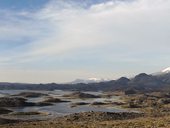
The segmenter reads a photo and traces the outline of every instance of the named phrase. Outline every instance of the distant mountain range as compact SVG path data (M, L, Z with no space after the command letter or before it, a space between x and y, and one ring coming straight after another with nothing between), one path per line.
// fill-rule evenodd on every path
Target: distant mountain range
M68 90L87 91L116 91L135 92L140 92L138 93L144 92L163 91L169 91L170 93L170 68L167 68L158 73L151 74L141 73L130 79L125 77L122 77L116 80L108 80L102 79L92 78L85 80L83 80L79 79L70 83L64 84L48 83L50 84L30 84L12 83L0 83L0 89L19 89L38 90L53 90L57 89L64 90Z

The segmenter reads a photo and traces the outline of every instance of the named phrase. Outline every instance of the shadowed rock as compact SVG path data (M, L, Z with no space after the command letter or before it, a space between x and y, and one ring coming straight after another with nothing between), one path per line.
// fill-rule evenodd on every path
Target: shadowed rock
M4 108L0 108L0 115L3 114L7 114L13 111L11 110L9 110Z
M91 103L91 105L124 105L126 103L120 102L95 102Z
M0 125L5 124L14 123L18 123L19 121L20 120L16 120L8 119L0 118Z
M19 107L28 106L32 106L36 104L30 102L26 102L26 99L18 97L1 97L0 100L0 106L3 107Z
M16 112L9 114L12 115L16 116L21 115L21 116L24 115L47 115L47 113L39 112L33 111L31 112Z
M95 102L91 103L91 105L108 105L108 103L100 102Z
M28 98L35 98L43 96L47 96L47 94L45 94L37 92L22 92L20 93L12 96L20 96Z
M27 99L19 97L1 97L0 100L0 106L3 107L21 107L36 106L45 106L54 105L52 103L44 101L42 102L34 103L30 102L26 102Z
M50 106L54 104L50 103L42 101L42 102L35 103L35 106L41 106L39 107L44 106Z
M45 103L58 103L65 102L69 102L71 101L60 100L62 99L50 97L48 98L42 102Z
M71 107L74 107L82 105L88 105L90 103L82 102L75 102L77 103L73 103L72 102Z
M64 97L77 98L85 99L86 98L100 98L100 96L98 96L90 94L79 92L74 92L74 93L62 96Z

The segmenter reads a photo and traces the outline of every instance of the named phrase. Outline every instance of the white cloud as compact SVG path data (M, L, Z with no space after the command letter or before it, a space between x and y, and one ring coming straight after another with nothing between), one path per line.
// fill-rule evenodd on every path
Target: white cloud
M143 47L143 43L149 45L149 49L154 45L161 46L160 40L164 44L168 45L167 43L169 39L169 34L168 34L170 30L168 26L170 19L170 2L166 0L140 0L128 3L126 2L120 2L116 3L112 1L91 6L90 8L86 9L78 7L73 3L72 4L65 2L59 4L65 8L59 8L55 2L50 3L44 8L34 16L40 18L40 20L45 20L47 24L53 27L54 33L48 37L34 44L34 49L31 49L31 53L39 55L44 54L59 54L65 52L69 52L70 50L74 50L78 49L82 47L94 47L100 45L114 45L119 48L119 44L132 46L134 45Z
M24 42L23 46L7 50L11 54L7 53L0 56L2 56L9 59L1 59L6 63L26 63L31 61L33 62L44 57L49 58L58 57L63 55L69 55L75 52L79 53L80 50L85 50L89 48L97 49L100 47L107 47L114 49L101 59L107 60L112 59L120 61L121 59L125 58L125 60L139 60L138 54L143 54L143 58L145 58L147 54L157 55L158 59L152 60L155 62L159 60L160 62L160 56L161 51L165 55L169 54L170 29L169 25L170 21L170 0L140 0L118 1L112 0L97 4L93 4L88 7L84 7L81 3L77 3L72 1L59 1L53 0L40 10L36 12L11 12L7 14L10 18L7 18L8 22L0 22L0 40L11 39L18 40L28 38L31 40ZM106 53L109 51L101 51L102 52L99 54ZM117 49L123 49L121 52ZM121 54L121 57L118 55Z
M89 8L85 8L78 6L75 2L59 1L53 1L45 6L46 7L39 11L34 14L29 14L24 12L24 16L27 16L31 19L27 20L17 19L18 24L8 24L9 26L1 27L1 38L6 38L7 33L13 37L13 38L26 36L26 37L35 39L27 47L29 48L27 53L29 56L42 55L54 55L63 53L78 49L82 47L93 47L104 44L109 45L114 45L119 47L119 44L128 45L135 45L137 44L142 46L145 42L150 45L156 44L160 45L161 43L157 42L165 39L165 45L169 34L168 36L169 29L167 26L170 20L170 13L169 15L170 7L170 2L166 0L136 0L138 1L125 2L121 1L121 2L110 1L103 3L93 5ZM20 15L23 13L19 13Z

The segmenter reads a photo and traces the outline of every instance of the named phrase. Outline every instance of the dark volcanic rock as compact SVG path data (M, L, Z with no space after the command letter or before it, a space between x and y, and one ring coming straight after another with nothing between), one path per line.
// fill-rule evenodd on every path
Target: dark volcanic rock
M138 92L134 89L128 89L126 90L125 91L125 95L137 94L136 93Z
M9 110L4 108L0 108L0 115L3 114L7 114L13 111L11 110Z
M90 103L82 102L75 102L77 103L73 103L72 102L71 107L75 107L81 105L88 105Z
M79 92L74 92L74 93L62 96L65 97L78 98L84 99L87 98L100 98L100 96L98 96L90 94Z
M91 105L107 105L109 103L99 102L95 102L91 103Z
M1 97L0 100L0 106L3 107L20 107L27 106L31 106L36 105L34 103L26 102L26 99L18 97Z
M29 102L26 102L27 99L19 97L1 97L0 100L0 106L3 107L21 107L36 106L47 106L54 105L52 103L48 102L43 102L45 101L36 103Z
M40 93L36 92L22 92L20 93L12 96L20 96L28 98L34 98L43 96L47 96L47 94Z
M20 116L21 115L22 117L22 115L26 116L29 115L27 116L36 115L46 115L48 114L36 111L33 111L29 112L14 112L9 115Z
M58 98L49 97L49 98L43 101L43 102L48 103L56 103L67 102L71 102L69 101L65 101Z
M35 106L49 106L54 105L52 103L44 102L43 101L41 102L35 103Z
M18 120L14 120L8 119L0 118L0 125L5 124L14 123L18 123L20 121Z
M95 102L91 103L91 105L124 105L126 103L120 102Z

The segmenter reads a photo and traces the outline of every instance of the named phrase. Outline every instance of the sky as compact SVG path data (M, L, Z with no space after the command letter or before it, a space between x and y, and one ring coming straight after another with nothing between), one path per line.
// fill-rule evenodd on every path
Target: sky
M170 66L170 0L21 0L0 0L0 82L16 82L39 83L48 83L53 82L60 83L72 81L78 78L86 79L89 78L101 78L116 79L122 76L131 77L141 72L150 73L158 72L159 71Z

